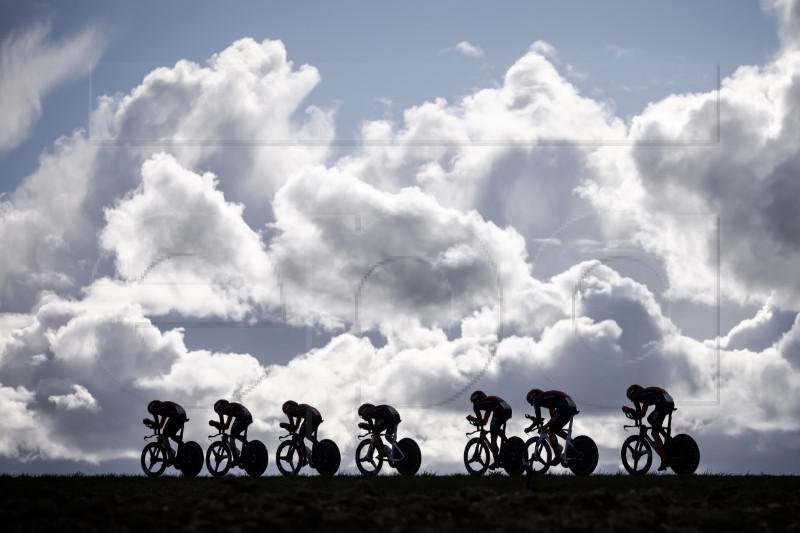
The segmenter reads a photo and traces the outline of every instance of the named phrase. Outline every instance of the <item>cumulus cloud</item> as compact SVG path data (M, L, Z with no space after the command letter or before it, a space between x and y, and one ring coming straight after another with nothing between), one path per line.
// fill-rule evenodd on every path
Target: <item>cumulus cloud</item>
M43 100L59 86L83 76L90 72L101 56L104 44L104 40L96 29L88 29L73 37L56 42L50 37L51 27L40 24L21 32L11 33L0 45L0 112L4 118L4 125L0 132L0 155L16 147L27 137L42 114Z
M52 402L58 407L69 410L78 410L83 409L96 412L100 409L95 398L89 392L85 387L77 384L73 386L74 393L59 395L52 395L48 397L48 401Z
M244 216L251 227L260 228L272 219L271 199L278 187L294 172L307 165L322 162L328 153L325 141L333 136L333 111L301 106L303 100L320 80L317 70L308 66L295 67L287 58L281 41L242 39L210 59L206 67L184 60L172 67L156 69L128 94L101 97L91 117L91 134L80 131L59 140L52 151L42 155L39 166L18 189L0 201L0 236L5 252L0 260L0 306L5 312L31 310L44 290L73 295L109 269L100 262L97 234L105 224L105 209L141 184L143 163L169 145L171 155L185 167L226 177L217 184L231 202L248 204ZM263 148L263 144L292 142L297 139L320 141L322 146L290 146L279 149Z

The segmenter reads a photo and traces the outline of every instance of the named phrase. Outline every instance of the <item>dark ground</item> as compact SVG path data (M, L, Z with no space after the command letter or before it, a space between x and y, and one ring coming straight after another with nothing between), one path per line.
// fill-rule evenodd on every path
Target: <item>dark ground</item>
M548 476L536 479L536 492L524 490L524 479L500 475L483 477L423 475L411 478L392 476L365 478L355 476L279 478L275 477L186 478L166 476L152 480L144 477L93 477L76 475L55 477L0 476L0 522L4 531L71 530L194 530L255 529L277 531L355 530L408 531L497 531L568 530L615 531L800 530L800 477L699 475L693 477L602 475L580 478L572 476Z

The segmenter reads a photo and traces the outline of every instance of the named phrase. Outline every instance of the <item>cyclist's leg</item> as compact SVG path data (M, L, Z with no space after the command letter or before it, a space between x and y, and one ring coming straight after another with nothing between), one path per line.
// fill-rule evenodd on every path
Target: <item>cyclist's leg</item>
M376 437L376 444L377 450L379 457L385 457L386 455L384 448L384 444L380 435L380 433L388 428L387 420L383 419L377 419L374 425L373 435ZM386 440L389 440L388 436Z
M166 448L168 456L170 460L174 459L175 453L172 449L169 440L170 439L174 440L179 446L182 442L182 440L178 433L186 420L177 418L170 417L164 427L161 435L162 439L162 445Z
M662 424L666 414L665 412L657 407L648 417L648 422L650 422L652 427L651 433L655 442L658 454L661 458L661 464L659 467L659 471L667 470L668 464L668 458L663 438L665 431Z
M307 462L305 440L307 429L307 421L308 420L304 419L295 436L294 439L298 446L298 451L300 458L302 462Z
M503 431L503 426L506 420L495 411L490 422L490 448L494 461L490 468L499 466L499 464L497 440Z

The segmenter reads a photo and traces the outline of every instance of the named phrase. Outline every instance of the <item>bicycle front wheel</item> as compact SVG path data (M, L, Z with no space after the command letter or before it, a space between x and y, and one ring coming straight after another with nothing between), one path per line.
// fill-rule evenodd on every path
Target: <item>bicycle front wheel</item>
M280 472L285 476L293 476L297 474L302 466L298 445L294 442L290 440L286 440L280 444L276 452L276 464Z
M380 471L384 460L373 447L370 454L371 443L371 439L363 439L356 448L355 456L357 469L364 475L370 476L375 475Z
M549 443L545 437L532 437L526 443L526 469L530 475L543 475L548 471L552 457L552 451Z
M157 477L161 475L166 468L166 462L168 455L160 443L155 442L151 442L144 447L141 457L141 466L145 474L149 477Z
M464 464L469 474L473 476L482 476L487 470L490 464L491 456L489 447L485 440L478 437L473 437L466 445L464 451Z
M652 448L645 438L639 435L631 435L624 441L621 451L621 457L624 468L630 475L643 475L648 471L652 463L653 453Z
M206 454L206 466L209 473L215 477L220 477L225 475L231 467L232 461L232 453L228 445L221 441L215 441L208 447Z

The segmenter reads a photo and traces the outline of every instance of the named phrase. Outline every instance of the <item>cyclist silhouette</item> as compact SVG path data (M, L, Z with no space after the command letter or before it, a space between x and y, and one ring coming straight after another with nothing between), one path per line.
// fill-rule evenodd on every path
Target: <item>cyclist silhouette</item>
M169 443L170 438L180 445L183 438L176 434L180 432L187 420L186 411L178 404L171 401L165 401L153 400L147 405L147 410L155 419L143 418L143 423L149 427L153 427L164 428L159 438L161 443L167 451L168 455L167 465L171 465L174 461L175 455Z
M636 419L642 419L651 405L655 408L646 420L653 426L651 433L656 444L662 461L658 471L663 471L670 467L662 436L667 434L662 424L664 420L674 409L674 401L671 395L663 388L652 386L646 388L634 383L626 391L626 397L634 403L634 408L623 406L622 410Z
M366 421L358 424L358 427L366 430L370 430L376 438L376 448L380 457L386 457L386 453L384 445L379 434L384 431L387 439L391 447L394 447L397 427L401 420L400 416L396 409L391 406L385 404L375 405L368 403L364 403L358 409L358 415Z
M291 432L296 432L293 438L299 445L298 447L300 456L301 467L309 462L306 456L305 438L308 437L312 442L316 442L317 430L322 421L321 414L317 409L307 404L299 404L295 401L289 400L283 403L282 409L283 413L289 418L289 422L280 424L281 427Z
M239 458L239 454L236 445L236 439L244 441L242 434L253 421L252 415L246 407L239 403L233 402L223 399L218 399L214 405L214 410L219 416L219 421L210 420L208 424L220 430L227 429L233 419L233 425L230 432L230 438L229 442L233 456L233 464L238 464ZM227 420L223 420L227 415Z
M558 443L558 435L566 440L567 434L563 429L577 412L577 406L570 396L563 392L557 390L543 391L539 389L531 389L526 396L527 402L534 407L535 413L534 423L541 423L545 420L541 415L541 407L548 408L551 419L542 426L548 431L549 439L554 455L550 462L550 466L557 466L562 462L561 453L561 447Z
M468 421L474 423L480 420L480 425L485 425L491 413L492 419L490 425L490 432L491 438L490 447L493 457L493 463L489 465L489 469L495 469L501 467L501 462L498 458L498 452L497 439L501 432L504 432L503 426L512 416L512 410L509 404L505 402L502 398L495 396L488 396L482 391L478 390L471 393L470 400L473 405L475 416L471 415L466 416ZM485 411L483 417L480 411Z

